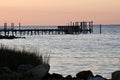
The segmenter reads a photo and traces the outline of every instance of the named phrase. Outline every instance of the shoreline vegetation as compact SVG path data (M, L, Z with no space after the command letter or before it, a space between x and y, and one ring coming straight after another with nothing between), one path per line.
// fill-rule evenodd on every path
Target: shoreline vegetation
M50 56L49 54L45 56L41 55L39 55L34 52L25 51L25 49L22 50L12 49L5 46L1 45L0 50L0 80L120 80L120 71L116 71L112 73L112 79L108 79L104 78L100 75L98 75L94 76L92 72L90 70L86 71L83 71L76 74L76 77L72 77L72 76L68 74L68 76L64 77L60 74L56 73L50 74L49 71L50 67L49 62Z

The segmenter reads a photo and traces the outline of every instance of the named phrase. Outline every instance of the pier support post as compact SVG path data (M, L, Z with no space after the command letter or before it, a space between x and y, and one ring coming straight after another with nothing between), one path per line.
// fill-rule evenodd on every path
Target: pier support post
M6 36L6 31L7 33L6 29L7 31L7 23L4 23L4 36Z
M19 23L19 31L21 28L21 23Z
M14 35L13 30L14 32L14 23L11 23L11 24L12 36Z
M100 35L101 33L102 25L100 23Z

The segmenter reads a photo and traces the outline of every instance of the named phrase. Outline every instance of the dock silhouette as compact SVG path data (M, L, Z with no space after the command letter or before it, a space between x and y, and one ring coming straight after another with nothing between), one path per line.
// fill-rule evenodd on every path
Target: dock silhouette
M4 35L4 36L13 35L42 35L46 34L51 35L49 34L53 35L66 34L79 34L84 33L82 34L92 33L93 31L93 21L89 21L87 22L83 21L81 22L70 22L70 25L62 26L57 26L57 28L55 29L33 29L27 28L29 29L20 28L22 27L20 22L19 24L19 29L15 29L14 23L11 23L11 28L7 28L7 23L4 23L4 29L0 29L0 36L2 32Z

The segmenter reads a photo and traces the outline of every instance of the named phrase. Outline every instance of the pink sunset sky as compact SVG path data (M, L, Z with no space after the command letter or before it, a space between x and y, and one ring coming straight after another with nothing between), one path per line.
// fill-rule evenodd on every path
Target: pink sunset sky
M71 21L89 21L93 20L94 22L94 24L120 24L120 0L1 0L0 3L0 25L3 25L4 22L7 22L9 25L12 21L13 22L17 25L20 21L22 24L23 25L62 25L66 24Z

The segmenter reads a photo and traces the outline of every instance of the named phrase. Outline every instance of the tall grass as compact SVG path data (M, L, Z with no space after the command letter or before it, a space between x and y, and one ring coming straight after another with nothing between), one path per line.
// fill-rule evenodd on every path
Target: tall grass
M13 70L16 70L19 65L22 64L30 64L34 66L41 64L48 64L49 60L49 56L42 57L44 56L40 55L39 55L34 52L25 51L24 49L22 50L13 49L3 46L1 46L0 49L0 66L6 66Z

